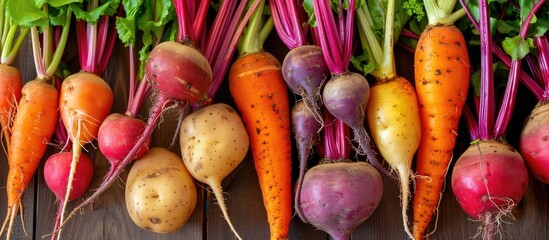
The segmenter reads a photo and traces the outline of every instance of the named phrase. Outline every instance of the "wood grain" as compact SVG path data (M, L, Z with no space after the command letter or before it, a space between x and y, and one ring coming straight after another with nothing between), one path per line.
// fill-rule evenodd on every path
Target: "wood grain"
M200 203L186 225L178 231L168 234L154 234L138 227L129 219L124 202L124 183L129 167L114 185L97 200L92 208L88 206L82 214L77 216L64 228L62 235L63 239L207 239L215 240L234 239L214 199L204 186L197 183ZM268 227L256 175L250 153L247 157L241 164L223 183L229 214L238 232L246 239L269 239ZM548 187L531 178L527 195L514 212L515 220L507 219L509 223L502 224L501 239L549 239L549 230ZM54 195L48 190L44 182L41 165L37 174L24 195L24 210L25 224L28 235L24 234L20 220L16 222L11 239L41 239L41 236L51 232L57 206ZM407 239L402 227L397 183L384 177L384 194L380 205L371 218L361 225L354 233L354 239ZM479 224L471 219L459 208L448 183L440 205L436 231L431 235L430 239L465 239L475 236ZM110 84L115 94L115 105L112 112L124 112L127 103L128 57L127 50L118 44L104 77ZM153 136L153 145L169 147L177 124L175 112L167 112ZM326 234L303 222L294 214L291 226L289 240L330 239ZM519 97L516 113L513 117L508 138L510 144L515 144L524 118L535 103L531 97ZM35 74L30 44L27 39L15 64L20 68L26 81L34 78ZM97 187L109 166L106 160L93 145L87 145L87 149L95 167L94 179L91 190ZM6 216L5 177L8 170L5 152L0 153L0 216ZM412 81L412 54L397 50L397 71ZM282 61L287 50L273 35L265 45L267 50L272 52ZM461 130L458 145L453 156L458 156L467 147L469 139L467 133ZM234 106L227 89L224 84L216 101L225 102ZM65 59L73 69L78 67L74 48L68 50ZM143 108L142 116L145 116L150 104ZM170 149L179 154L178 145ZM57 150L51 146L48 153L52 153ZM528 92L519 92L520 96L527 96ZM71 209L80 199L68 206ZM292 166L297 167L297 158Z

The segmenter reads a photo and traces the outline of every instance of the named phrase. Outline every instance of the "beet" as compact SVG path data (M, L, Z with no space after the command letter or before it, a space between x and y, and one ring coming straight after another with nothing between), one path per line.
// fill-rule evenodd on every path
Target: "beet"
M328 163L320 164L308 170L305 174L301 191L301 196L299 204L303 214L307 221L317 228L326 232L335 240L350 239L353 231L356 227L370 217L377 207L381 199L383 192L383 185L381 176L376 169L366 162L350 162L340 161L333 163Z

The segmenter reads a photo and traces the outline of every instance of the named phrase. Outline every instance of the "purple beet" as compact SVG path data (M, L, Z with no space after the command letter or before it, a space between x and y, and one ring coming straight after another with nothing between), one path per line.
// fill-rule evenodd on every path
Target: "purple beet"
M377 159L371 145L371 140L364 127L365 113L370 91L370 87L368 82L365 77L360 74L352 72L347 72L343 74L334 76L326 83L322 94L325 107L331 114L345 123L352 129L356 139L359 144L359 153L367 156L369 162L380 171L388 173L381 165Z
M320 111L321 89L324 82L329 75L329 71L326 65L321 48L315 45L303 45L290 50L287 54L282 64L282 73L285 80L290 89L295 93L301 96L317 121L322 123L322 116Z
M299 157L299 175L296 184L295 204L294 208L299 217L305 222L307 222L303 215L299 205L300 195L303 179L306 170L309 157L313 147L318 140L318 133L321 129L322 125L316 120L314 115L309 108L305 105L304 101L298 101L294 106L291 113L291 117L294 134L296 140Z
M306 172L301 191L301 197L299 203L304 217L315 227L326 232L335 240L350 239L353 231L356 227L370 217L377 207L381 199L383 192L382 178L376 169L366 162L337 162L317 165Z

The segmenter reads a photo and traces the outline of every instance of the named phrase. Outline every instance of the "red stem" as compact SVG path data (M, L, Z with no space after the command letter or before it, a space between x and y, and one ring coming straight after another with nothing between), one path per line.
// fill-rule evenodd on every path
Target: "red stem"
M534 37L534 42L538 50L539 68L542 77L541 78L543 82L544 87L543 100L549 100L549 42L546 35L545 37L545 35L541 37Z
M227 15L231 14L234 9L236 5L236 1L222 1L220 8L216 16L212 25L206 45L205 49L203 49L205 57L207 58L208 62L212 63L217 56L218 50L221 46L219 43L221 38L227 31L226 26Z
M470 108L466 105L465 105L463 109L463 114L467 128L469 132L470 136L470 138L474 140L478 139L478 125L477 123L474 115Z
M543 85L543 79L542 74L540 70L539 65L540 64L536 58L531 54L529 54L525 56L526 61L530 70L532 74L534 79L538 84Z
M347 69L350 62L352 51L354 22L354 17L355 1L350 1L349 3L349 7L350 11L347 12L346 21L344 29L344 38L342 39L343 43L343 57L342 61L344 64L344 68ZM341 11L343 11L343 8L341 8Z
M193 30L192 41L196 43L198 42L198 37L201 36L205 28L207 15L209 8L210 4L210 0L202 0L200 3L196 16L194 16L195 21L193 23Z
M86 33L86 25L85 21L76 21L77 42L79 59L80 66L85 66L86 60L88 56L87 48L85 46L88 41Z
M218 57L212 65L214 78L208 92L208 97L214 97L220 86L224 78L229 66L235 50L242 33L247 23L251 17L255 10L259 5L260 1L255 1L243 18L235 31L236 26L238 22L239 17L233 17L235 16L241 16L244 10L246 5L245 1L242 1L235 14L234 13L230 24L228 34L224 35L228 38L231 37L230 41L225 40L222 45L220 51L216 54Z
M400 33L400 36L408 37L413 39L418 40L420 36L414 32L411 31L407 29L403 29Z
M328 111L324 111L324 123L326 123L324 127L324 135L323 139L324 151L324 157L333 160L333 159L337 159L335 147L335 142L333 134L334 118Z
M128 109L126 113L126 115L131 116L137 116L141 107L143 104L146 98L147 94L151 91L152 87L147 81L145 75L142 80L141 80L138 88L132 101L131 107L128 107Z
M174 0L174 4L175 10L177 16L178 24L178 33L177 40L180 42L186 42L186 41L191 39L192 29L191 27L187 9L185 5L184 0Z
M135 114L130 111L132 108L134 104L134 98L136 90L135 87L135 74L136 76L135 68L134 49L134 45L132 44L128 47L129 53L129 94L126 112L126 115L131 116L135 116Z
M270 2L273 19L274 24L281 39L286 46L290 49L292 49L305 44L305 33L301 25L300 18L298 14L296 5L296 1L270 0Z
M523 84L527 87L538 100L542 100L543 89L539 86L535 80L531 78L528 74L521 69L520 79ZM511 64L511 60L508 55L506 55L493 41L491 45L493 53L508 67L510 68ZM469 10L467 4L463 0L459 0L469 19L475 28L479 31L479 26Z
M520 74L521 59L517 59L512 61L512 63L506 88L503 101L498 116L496 120L494 131L495 137L502 137L505 133L511 118L513 111L515 103L516 96L518 85L518 78ZM524 21L521 25L521 29L519 34L522 39L525 39L530 26L530 23L535 13L542 7L546 0L539 0L534 6Z
M487 0L479 0L480 37L481 43L480 47L481 53L481 90L480 97L479 120L479 135L482 140L487 140L492 138L493 134L492 130L494 122L494 110L495 106L494 99L494 78L492 68L492 58L491 45L492 41L490 28L488 4Z

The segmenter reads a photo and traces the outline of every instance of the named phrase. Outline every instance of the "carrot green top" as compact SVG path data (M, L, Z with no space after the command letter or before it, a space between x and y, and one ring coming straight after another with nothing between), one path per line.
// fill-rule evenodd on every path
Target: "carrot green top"
M259 5L255 10L252 17L248 23L243 35L239 42L238 46L238 50L240 57L247 54L262 51L264 43L274 26L272 17L270 17L265 21L264 15L269 13L271 11L264 11L265 7L265 0L261 0Z
M424 3L426 12L430 25L437 25L441 24L446 25L452 25L456 21L465 15L465 12L462 8L452 13L456 3L456 0L425 0Z

